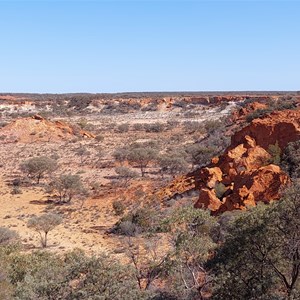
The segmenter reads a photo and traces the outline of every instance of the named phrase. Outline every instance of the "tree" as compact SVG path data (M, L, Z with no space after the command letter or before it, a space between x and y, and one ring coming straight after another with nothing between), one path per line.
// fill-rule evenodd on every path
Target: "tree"
M127 246L126 253L135 271L134 274L139 287L142 290L146 290L150 289L152 282L160 276L163 272L163 267L168 255L158 251L158 245L159 241L156 237L148 238L147 242L142 246L139 244L135 245L130 237L134 231L134 227L132 227L133 223L127 222L128 227L126 229L128 230L126 242L127 242ZM147 255L142 254L143 250L146 250Z
M122 162L126 161L129 152L127 148L126 147L124 148L119 148L114 151L113 156L115 159L117 161L122 163Z
M217 245L214 239L215 232L218 232L218 227L217 220L210 215L208 211L198 209L188 206L176 210L167 218L163 221L162 226L165 227L165 230L170 232L173 249L170 253L169 260L165 266L165 272L170 275L167 277L168 291L172 291L178 299L185 299L190 300L195 299L206 299L205 295L211 286L212 282L212 277L209 271L205 268L205 264L212 255Z
M184 156L176 153L169 153L160 157L159 162L162 174L166 173L171 175L174 176L174 175L187 172L188 168L188 164Z
M127 156L128 162L134 165L136 164L139 168L140 168L142 177L144 177L146 170L146 169L151 161L154 161L157 157L157 151L154 149L147 146L141 145L139 145L135 147L130 149Z
M299 178L300 176L300 139L299 141L291 142L288 144L284 150L282 155L281 166L291 177L295 178Z
M215 285L212 299L284 299L299 299L300 245L300 186L296 184L286 190L281 200L268 206L264 205L260 205L248 211L239 214L229 228L229 233L224 243L218 250L215 256L208 265L215 274Z
M186 146L185 150L187 154L187 158L188 160L192 165L192 169L196 166L200 166L206 165L215 154L216 153L216 149L212 147L208 147L199 143L194 143L196 144L191 144L187 146Z
M41 178L47 173L53 172L57 167L57 163L56 160L49 158L45 156L38 156L40 157L36 157L29 159L20 165L21 170L28 174L26 175L33 178L37 179L37 184L39 184Z
M51 213L49 213L36 217L30 218L27 224L28 228L32 228L33 229L39 233L40 237L41 244L43 248L47 247L47 237L49 232L62 223L62 219L59 215Z
M138 177L138 173L136 171L132 170L131 169L126 167L120 166L115 168L115 171L119 176L122 179L123 183L124 186L128 186L127 185L130 181L130 180L135 178Z
M134 278L134 271L131 267L122 265L116 261L102 254L98 256L87 257L81 250L76 250L63 255L58 255L43 251L26 254L15 253L10 256L10 277L15 289L12 299L33 300L55 300L59 299L64 300L76 299L107 300L142 300L151 299L147 296L150 294L140 290ZM12 298L5 298L2 300L7 300Z
M68 175L61 175L53 180L49 185L47 188L47 191L52 193L56 193L58 194L59 202L62 203L66 203L70 202L73 198L74 196L82 194L82 195L86 193L86 191L81 180L80 176L78 175L66 174Z

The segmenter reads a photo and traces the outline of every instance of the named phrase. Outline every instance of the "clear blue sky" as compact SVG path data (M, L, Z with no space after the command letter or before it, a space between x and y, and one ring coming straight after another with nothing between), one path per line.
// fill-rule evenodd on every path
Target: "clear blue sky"
M300 1L290 1L154 1L0 1L0 92L49 92L53 93L74 92L166 91L270 90L300 90Z

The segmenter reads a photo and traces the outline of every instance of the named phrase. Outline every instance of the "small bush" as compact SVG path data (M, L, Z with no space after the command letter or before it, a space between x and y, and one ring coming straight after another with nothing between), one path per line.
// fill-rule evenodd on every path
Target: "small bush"
M5 227L0 227L0 245L8 244L10 243L18 238L18 234L16 232Z
M129 124L127 123L122 123L124 124L119 124L121 125L117 126L117 132L122 133L128 132L129 130Z
M114 211L117 216L123 215L126 208L123 202L119 200L115 200L112 205L113 205L113 207Z
M128 236L135 236L138 232L139 231L137 225L133 223L130 221L122 221L119 225L119 233Z
M161 132L165 129L165 125L163 123L155 122L157 123L149 124L145 124L144 127L146 132L157 132L155 133Z
M226 186L222 183L216 183L215 187L214 188L216 195L218 199L222 199L223 196L226 191Z
M95 139L97 142L101 142L104 141L104 136L100 134L96 136Z
M11 192L12 195L22 194L22 191L20 187L16 186L14 186Z
M136 131L140 131L144 130L144 125L140 123L137 123L133 124L133 129Z
M279 146L278 141L275 141L277 142L273 145L269 145L268 150L269 154L271 155L271 159L270 159L269 163L277 165L280 165L281 157L281 150Z

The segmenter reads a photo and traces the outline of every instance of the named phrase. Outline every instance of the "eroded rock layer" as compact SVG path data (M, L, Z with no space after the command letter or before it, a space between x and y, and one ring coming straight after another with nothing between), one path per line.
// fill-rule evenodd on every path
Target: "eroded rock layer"
M36 116L25 118L20 118L7 125L0 129L0 136L4 138L0 139L6 142L37 142L42 141L53 142L65 140L68 140L77 136L90 138L94 138L93 134L83 130L77 129L66 123L61 121L55 121L53 122L45 119L38 115L34 115Z
M220 157L213 159L211 164L195 171L183 177L178 178L168 187L163 190L159 191L158 195L163 199L170 198L178 194L183 194L189 190L196 189L200 192L198 201L194 204L196 208L208 208L214 213L219 213L230 210L239 209L245 209L250 206L255 206L259 201L268 202L279 199L280 188L289 182L289 177L281 170L279 166L272 164L272 158L268 150L270 145L278 144L281 149L284 149L289 142L299 140L300 136L300 110L287 110L285 111L275 112L262 119L253 120L250 124L232 136L231 140L231 144Z

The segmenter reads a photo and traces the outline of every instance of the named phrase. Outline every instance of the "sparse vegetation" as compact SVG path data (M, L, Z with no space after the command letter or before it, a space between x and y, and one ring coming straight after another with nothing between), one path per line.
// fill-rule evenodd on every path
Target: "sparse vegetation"
M224 156L210 160L223 152L236 126L243 126L244 118L233 124L226 118L227 103L198 105L204 96L175 94L171 97L160 94L144 94L89 95L22 95L24 99L34 97L33 101L58 127L65 122L73 124L70 128L73 135L45 140L33 125L29 139L21 142L12 134L0 133L1 153L0 165L2 172L0 183L1 192L0 263L0 299L63 299L134 299L156 300L243 299L299 299L298 255L299 249L299 188L295 185L281 195L281 200L257 206L245 211L221 211L238 207L231 197L237 188L246 201L251 202L253 190L249 188L247 164L252 164L245 153L241 160L240 176L244 176L241 183L233 179L236 161L230 157L236 154L230 153L228 169L220 167L222 174L218 174L218 167L224 163ZM281 140L266 148L273 158L265 163L276 163L297 181L299 177L299 141L290 143L284 150L278 146L285 143ZM222 204L219 212L211 212L193 207L199 198L199 185L217 194L216 205ZM217 173L210 173L210 185L205 185L205 173L200 179L181 175L199 174L197 169L211 163ZM21 116L32 117L36 112L2 112L3 124L11 124L12 119ZM96 139L81 135L82 130L92 130ZM243 153L251 144L238 148ZM40 242L43 251L36 251ZM258 185L269 178L267 174ZM207 96L211 101L215 101L214 96ZM104 249L110 257L101 254ZM277 107L286 107L282 102Z

